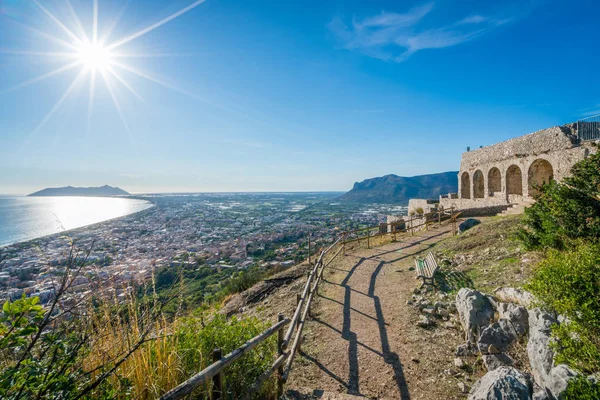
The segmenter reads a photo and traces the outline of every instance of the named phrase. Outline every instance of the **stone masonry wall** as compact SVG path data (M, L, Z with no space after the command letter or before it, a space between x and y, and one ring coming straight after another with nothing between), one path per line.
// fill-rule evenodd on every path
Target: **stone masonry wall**
M445 207L451 203L480 207L519 203L525 199L531 199L539 186L552 180L560 181L569 174L572 166L589 155L595 148L588 144L582 144L578 142L574 125L567 125L560 127L553 127L463 154L458 178L459 190L458 196L460 201L449 201L449 199L441 199L441 204Z

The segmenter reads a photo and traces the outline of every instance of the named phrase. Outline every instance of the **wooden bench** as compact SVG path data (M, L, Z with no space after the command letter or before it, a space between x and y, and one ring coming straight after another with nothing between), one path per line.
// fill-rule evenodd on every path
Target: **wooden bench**
M418 258L415 259L415 265L417 273L417 278L422 279L422 283L420 287L421 289L424 285L429 284L435 287L435 274L439 267L432 253L430 251L424 259Z

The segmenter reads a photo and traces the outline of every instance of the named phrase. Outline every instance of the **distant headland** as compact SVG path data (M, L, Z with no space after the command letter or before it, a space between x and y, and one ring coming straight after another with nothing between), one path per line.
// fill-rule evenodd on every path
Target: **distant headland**
M457 181L458 171L450 171L441 173L408 177L403 177L391 174L386 176L367 179L361 182L356 182L352 190L338 198L341 201L355 203L376 203L397 204L406 205L410 199L415 197L429 199L437 199L441 194L452 193L456 192L458 188Z
M128 192L117 187L105 185L100 187L75 187L69 186L57 188L47 188L30 194L27 196L72 196L95 197L125 196L131 195Z

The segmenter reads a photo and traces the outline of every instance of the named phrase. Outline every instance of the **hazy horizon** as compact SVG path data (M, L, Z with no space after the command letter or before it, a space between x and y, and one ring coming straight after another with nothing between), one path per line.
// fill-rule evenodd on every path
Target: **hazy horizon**
M593 50L600 28L591 17L600 11L599 4L581 0L558 4L543 0L494 2L464 1L370 1L348 0L292 2L213 0L140 1L50 0L44 2L4 0L0 12L0 194L27 194L46 187L112 185L137 193L210 192L279 192L348 191L356 181L389 174L408 176L457 170L465 147L475 148L600 113L599 82L591 79L599 56Z

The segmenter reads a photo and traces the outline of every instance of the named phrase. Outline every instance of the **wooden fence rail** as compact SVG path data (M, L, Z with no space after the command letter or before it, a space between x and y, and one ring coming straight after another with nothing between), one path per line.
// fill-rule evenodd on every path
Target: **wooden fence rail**
M436 224L440 226L442 222L449 221L454 224L460 213L453 208L449 210L442 210L435 212L413 216L406 220L394 222L347 231L342 233L343 240L341 243L344 248L348 244L356 242L366 241L369 248L371 240L378 237L390 235L409 234L412 236L418 228L425 227L426 231L430 226ZM386 232L383 233L379 232L373 235L371 231L376 230L380 230L382 225L386 225ZM367 232L367 234L362 236L356 235L361 232ZM404 225L402 229L398 230L397 227ZM423 221L416 224L415 221ZM357 237L350 237L355 234ZM454 235L456 230L453 228Z
M284 318L257 336L253 338L240 347L234 350L184 382L160 397L161 400L175 400L180 399L192 393L194 389L202 385L208 384L213 378L217 377L221 378L222 370L256 347L259 344L281 329L289 323L289 319ZM216 395L222 395L222 388L220 393L216 393ZM215 395L213 398L222 398Z
M248 390L245 398L249 398L261 388L265 382L277 371L278 385L277 383L278 398L283 392L283 385L290 371L294 358L300 347L302 334L314 295L322 278L324 268L340 253L342 249L340 244L343 237L339 237L334 243L321 252L309 274L303 291L299 298L298 303L291 320L280 314L277 323L232 352L222 357L219 349L215 349L213 363L209 366L173 389L161 396L159 400L177 400L189 395L198 387L211 383L212 400L217 400L223 398L222 376L224 369L274 334L278 332L278 356L268 369L262 373ZM325 264L324 260L325 256L332 251L336 246L340 247ZM290 324L284 335L284 327Z
M407 229L370 235L370 231L381 227L375 226L343 232L336 241L320 253L309 273L302 293L298 295L296 308L291 319L285 318L283 314L279 314L277 323L225 356L222 356L220 349L215 349L212 364L173 389L161 396L159 400L177 400L189 395L199 386L211 384L212 400L222 399L224 391L222 375L225 368L246 354L274 334L278 333L278 355L269 368L261 374L245 394L247 399L257 392L267 380L277 372L277 393L279 398L283 393L283 386L291 371L294 359L301 346L303 328L310 313L310 307L323 276L324 270L340 253L345 252L346 244L366 239L368 244L371 238L391 234L408 233ZM433 215L437 215L437 223L441 225L442 221L450 220L455 225L457 217L461 214L451 209L451 213L444 212L432 213L418 216L402 222L387 224L393 227L425 217L425 222L408 228L412 231L416 228L436 222ZM348 236L367 231L367 235L362 237L348 239ZM326 262L325 259L331 252L332 256ZM289 324L289 325L284 335L284 327Z

